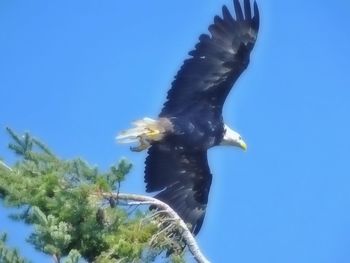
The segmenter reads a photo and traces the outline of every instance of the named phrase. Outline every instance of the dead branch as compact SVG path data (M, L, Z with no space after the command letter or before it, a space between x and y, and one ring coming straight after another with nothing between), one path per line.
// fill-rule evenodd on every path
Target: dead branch
M174 221L178 223L177 225L183 230L182 235L183 238L190 251L194 257L195 260L199 263L210 263L210 261L204 256L199 247L194 237L184 221L180 217L170 206L163 202L155 198L147 196L142 195L119 193L102 193L103 197L108 199L109 198L113 198L117 200L121 200L125 201L129 205L151 205L156 207L160 210L164 212Z
M8 170L12 172L14 170L12 168L7 165L7 164L0 160L0 165Z

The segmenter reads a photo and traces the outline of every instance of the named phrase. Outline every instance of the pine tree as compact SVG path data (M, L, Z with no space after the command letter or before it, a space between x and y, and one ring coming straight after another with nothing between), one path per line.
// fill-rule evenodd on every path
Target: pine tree
M0 262L3 263L25 263L29 262L27 261L20 256L18 251L16 249L8 248L7 243L6 245L7 239L7 234L3 233L1 233L0 236Z
M18 157L16 164L11 167L0 161L0 196L6 206L19 208L19 212L12 215L12 219L21 220L34 226L34 230L27 239L36 249L52 256L56 262L76 263L80 260L99 263L126 262L152 262L162 256L164 261L183 262L183 252L184 242L174 234L175 225L169 223L160 211L151 211L147 209L131 207L121 200L111 197L106 197L106 193L119 193L121 184L126 178L133 165L123 159L104 173L81 159L67 160L60 159L44 144L27 133L21 136L7 128L11 141L9 147ZM0 237L0 262L28 262L21 258L16 250L6 248L6 234ZM168 258L164 257L167 251L172 251L172 256Z

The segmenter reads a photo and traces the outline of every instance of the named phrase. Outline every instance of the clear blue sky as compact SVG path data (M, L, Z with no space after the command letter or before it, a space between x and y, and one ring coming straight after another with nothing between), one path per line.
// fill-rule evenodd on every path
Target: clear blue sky
M227 148L217 148L210 151L210 163L214 177L206 220L198 239L203 251L213 262L266 263L350 263L350 125L349 121L350 109L350 2L346 0L323 1L317 0L303 0L283 1L260 0L261 28L257 44L248 69L240 79L225 106L224 116L227 123L240 132L248 144L248 152ZM124 155L136 165L123 191L144 193L143 172L144 154L130 153L128 148L115 144L114 137L117 131L128 127L130 122L140 117L157 115L174 75L201 33L205 32L214 15L220 13L222 4L229 4L232 9L231 0L125 1L85 1L1 0L0 5L0 128L0 155L10 162L14 160L6 148L8 138L3 130L7 125L20 132L29 131L49 144L60 157L67 158L80 156L104 169ZM35 262L52 262L49 258L40 256L23 243L23 233L28 233L28 229L7 219L8 210L0 209L0 231L9 231L11 244L23 247L25 255Z

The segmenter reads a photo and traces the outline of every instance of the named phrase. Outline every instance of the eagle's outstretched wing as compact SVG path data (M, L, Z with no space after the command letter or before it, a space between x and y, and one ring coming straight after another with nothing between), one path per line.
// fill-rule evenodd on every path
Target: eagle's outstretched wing
M213 23L209 28L211 35L201 35L200 40L195 49L189 53L191 57L185 61L177 75L168 94L168 98L160 115L162 117L180 117L190 112L193 108L210 111L217 110L220 114L225 100L233 84L248 65L250 53L256 41L259 24L259 15L257 5L254 1L253 11L249 0L244 0L244 6L243 11L239 0L234 0L235 18L231 15L226 6L223 7L223 17L216 16ZM170 205L181 217L184 221L191 224L193 233L197 234L203 222L212 178L208 164L206 151L195 151L184 146L178 145L178 141L165 137L163 141L153 143L148 152L145 171L145 181L147 185L147 192L160 191L156 197Z
M207 151L196 152L192 152L173 144L171 141L154 143L148 151L148 156L145 161L146 165L145 174L146 192L161 191L155 197L169 204L179 215L185 222L191 224L193 234L197 234L202 224L205 214L212 177L208 166L207 155Z
M168 93L166 102L160 114L161 117L177 116L185 112L190 111L193 106L201 105L209 110L212 106L221 112L225 100L230 90L234 83L247 66L249 62L250 53L254 46L257 36L259 25L259 14L256 2L254 2L253 13L252 15L250 0L244 0L244 7L243 11L239 0L234 0L235 19L230 13L227 7L223 5L223 17L215 16L213 24L209 26L209 31L211 36L204 34L199 37L199 42L193 51L189 52L190 58L186 60L177 74Z

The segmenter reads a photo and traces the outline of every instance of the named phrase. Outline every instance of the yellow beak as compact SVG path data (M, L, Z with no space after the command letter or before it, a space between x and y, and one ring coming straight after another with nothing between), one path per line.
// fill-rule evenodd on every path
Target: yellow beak
M247 149L247 145L242 139L240 142L240 145L239 145L241 149L243 149L245 152Z

